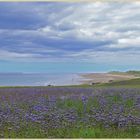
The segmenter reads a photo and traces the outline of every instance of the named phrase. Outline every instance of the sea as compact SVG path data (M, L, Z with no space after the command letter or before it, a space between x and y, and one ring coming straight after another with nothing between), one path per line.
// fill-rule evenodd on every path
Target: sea
M0 73L0 86L46 86L51 85L55 86L72 85L77 85L81 84L84 79L83 78L80 74L70 73Z

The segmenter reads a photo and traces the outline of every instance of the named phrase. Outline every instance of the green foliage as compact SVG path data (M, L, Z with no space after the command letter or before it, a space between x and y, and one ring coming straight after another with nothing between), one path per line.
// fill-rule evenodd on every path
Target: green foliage
M129 88L133 87L140 88L140 78L135 78L137 79L126 80L122 81L118 81L110 83L107 83L101 84L95 87L126 87L128 88L131 87Z
M135 138L139 137L139 128L133 128L135 127L124 129L114 129L116 128L109 129L105 129L101 127L91 127L87 128L83 126L85 125L80 125L78 128L77 125L76 125L72 127L68 127L64 129L50 129L49 131L45 132L42 131L40 127L32 127L32 125L25 127L17 133L15 133L12 131L5 130L5 138L40 138Z
M126 107L129 107L127 108L133 107L134 103L135 102L131 99L128 99L125 103Z
M135 75L136 76L140 76L140 71L136 71L133 70L129 71L128 71L125 73Z

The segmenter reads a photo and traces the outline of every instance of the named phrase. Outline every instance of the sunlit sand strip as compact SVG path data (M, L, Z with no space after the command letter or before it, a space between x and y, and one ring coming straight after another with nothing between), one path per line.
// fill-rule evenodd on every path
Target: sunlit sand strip
M115 81L128 80L133 79L140 78L139 76L136 76L128 74L116 74L102 73L90 73L86 74L81 74L81 76L82 76L86 79L82 81L84 84L97 83L107 83L113 81Z

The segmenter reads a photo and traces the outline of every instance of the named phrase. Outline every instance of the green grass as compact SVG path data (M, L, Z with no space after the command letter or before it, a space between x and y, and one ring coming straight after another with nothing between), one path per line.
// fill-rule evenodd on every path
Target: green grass
M64 87L76 87L89 88L89 87L92 88L97 88L112 87L117 87L132 88L140 88L140 78L134 78L136 79L124 80L120 81L116 81L109 83L100 83L93 85L83 84L79 85L65 86L61 86Z
M81 100L76 101L78 100L66 99L64 101L60 100L58 100L56 106L58 106L58 108L69 109L70 109L74 108L78 113L80 116L83 115L83 110L86 110L86 112L90 112L91 107L98 107L99 105L98 100L97 102L96 98L92 99L88 99L86 103L86 104L85 106Z
M131 108L134 104L134 101L132 99L128 99L125 103L125 105L127 108Z
M56 129L51 129L45 132L42 131L40 127L32 127L32 125L30 125L27 127L21 128L23 129L18 131L20 132L16 133L12 131L5 130L5 138L40 138L136 138L140 136L139 132L139 128L135 128L133 127L125 129L117 129L113 128L109 129L110 128L106 129L101 127L85 127L83 124L79 125L80 124L72 126L66 128Z
M135 78L137 79L126 80L122 81L118 81L110 83L106 83L95 85L95 87L123 87L130 88L128 87L132 88L135 87L133 88L137 87L135 88L140 88L140 78Z
M57 105L55 106L59 106L57 107L64 109L68 109L75 108L79 115L82 114L84 106L83 105L82 101L78 101L69 99L65 99L64 101L60 100L61 101L57 101Z
M99 127L93 128L95 127L84 128L86 127L82 126L78 128L62 129L58 130L59 134L58 138L136 138L139 133L139 130L137 128L133 128L125 130L121 129L106 129Z
M128 71L125 73L135 75L136 76L140 76L140 71L136 71L132 70L134 71L130 70L132 71Z

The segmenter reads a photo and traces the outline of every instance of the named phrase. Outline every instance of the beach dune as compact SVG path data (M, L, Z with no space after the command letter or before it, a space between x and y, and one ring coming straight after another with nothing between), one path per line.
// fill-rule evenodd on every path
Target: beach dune
M105 73L91 73L87 74L82 74L82 76L86 79L82 82L86 84L102 83L106 83L116 81L127 80L136 78L140 78L139 77L134 75L123 73L125 74L119 74Z

